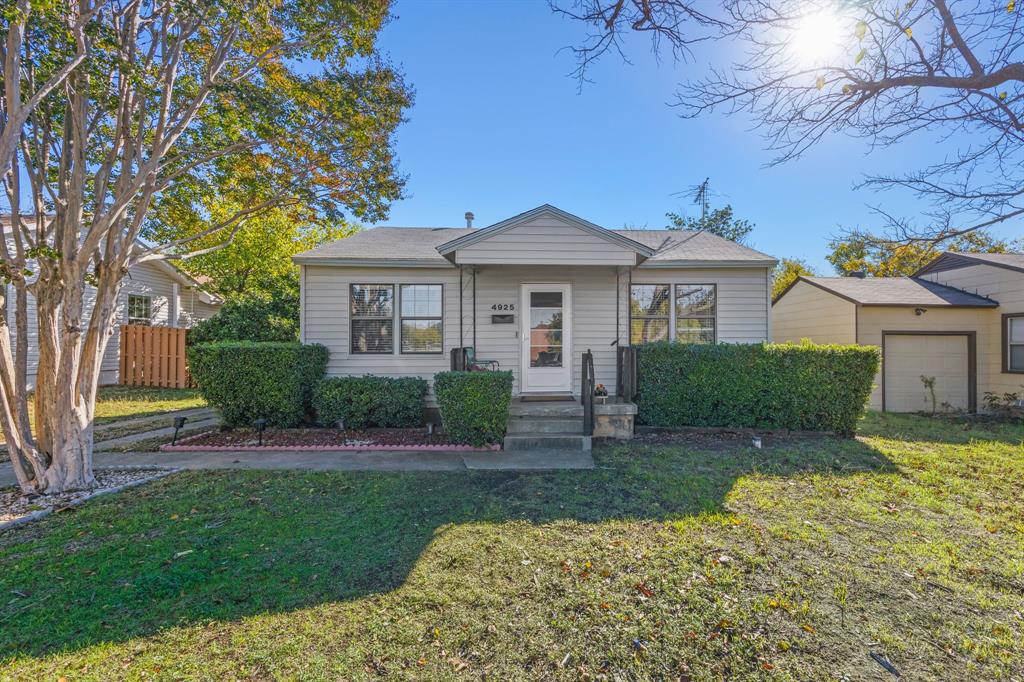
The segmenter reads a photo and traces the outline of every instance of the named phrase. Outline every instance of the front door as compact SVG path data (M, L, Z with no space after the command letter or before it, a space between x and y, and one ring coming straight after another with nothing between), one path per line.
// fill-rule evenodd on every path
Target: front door
M571 392L572 347L571 342L571 285L567 283L555 284L522 284L522 291L520 336L522 344L521 392Z

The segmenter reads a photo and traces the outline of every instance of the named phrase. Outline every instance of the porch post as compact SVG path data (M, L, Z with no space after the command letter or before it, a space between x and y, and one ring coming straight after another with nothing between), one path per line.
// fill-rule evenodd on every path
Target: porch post
M463 274L464 266L459 265L459 335L460 333L459 344L460 348L464 347L464 335L463 330L464 322L463 299L464 299L463 280Z
M476 282L477 268L474 264L472 271L472 299L473 343L474 351L477 351L477 310L476 287Z

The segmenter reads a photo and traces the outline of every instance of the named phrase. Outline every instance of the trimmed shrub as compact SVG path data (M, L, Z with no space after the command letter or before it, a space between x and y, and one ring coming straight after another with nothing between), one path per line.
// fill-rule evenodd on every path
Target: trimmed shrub
M271 297L252 295L243 298L227 301L215 315L198 323L189 331L188 340L192 345L224 341L295 342L298 338L299 303L297 295L293 296L288 292Z
M734 344L700 345L653 343L638 348L638 419L644 424L669 427L688 426L783 428L797 430L829 431L852 436L867 403L880 362L880 352L874 347L801 344Z
M298 343L234 341L193 345L187 351L191 372L203 396L220 414L224 424L233 427L249 426L258 418L265 418L271 427L291 427L299 424L310 409L313 390L326 371L328 352L323 345L303 345Z
M500 441L505 435L511 399L513 377L510 371L447 371L436 374L434 378L434 388L444 428L452 442L479 446Z
M318 424L331 427L343 418L346 428L360 429L371 426L400 428L420 426L423 421L423 407L427 386L426 380L414 377L398 378L371 376L328 377L319 382L313 395L313 407L316 412Z

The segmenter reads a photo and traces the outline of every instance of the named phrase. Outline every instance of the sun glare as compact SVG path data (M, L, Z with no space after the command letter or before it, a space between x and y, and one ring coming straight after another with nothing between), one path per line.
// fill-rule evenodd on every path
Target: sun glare
M819 65L834 59L838 56L843 39L842 24L841 18L834 12L823 10L802 17L795 26L790 41L790 47L794 56L802 65L809 66Z

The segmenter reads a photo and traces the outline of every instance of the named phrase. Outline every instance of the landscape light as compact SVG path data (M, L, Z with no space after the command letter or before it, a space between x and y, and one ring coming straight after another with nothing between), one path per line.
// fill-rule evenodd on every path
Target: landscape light
M174 433L172 437L172 441L171 446L175 445L176 441L179 431L185 424L188 417L180 416L174 418L173 423L174 429Z
M262 436L266 426L267 422L266 418L261 418L254 421L253 425L258 435L258 445L262 447Z

